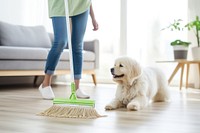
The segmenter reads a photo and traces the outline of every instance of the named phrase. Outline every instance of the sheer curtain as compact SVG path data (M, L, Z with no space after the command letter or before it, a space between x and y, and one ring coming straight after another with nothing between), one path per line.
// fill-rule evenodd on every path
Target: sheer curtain
M36 25L44 25L48 31L52 31L50 18L49 20L48 15L48 8L47 1L49 0L16 0L18 1L12 0L1 0L0 9L0 20L6 22L14 24L31 26Z
M18 1L10 0L1 0L0 9L0 21L2 21L15 24L22 24L23 22L23 15L24 11L23 6L23 0L16 0Z
M163 59L168 60L173 59L173 49L170 45L171 41L178 37L182 38L187 41L187 32L183 32L179 34L175 32L167 31L161 31L161 29L169 25L175 19L182 19L183 21L187 21L187 7L188 5L187 0L110 0L108 1L104 0L99 1L93 1L93 5L96 16L100 27L99 31L95 32L91 31L91 26L90 21L86 34L86 39L97 38L100 40L100 69L97 71L98 75L98 81L103 80L101 81L107 82L111 77L109 70L112 66L115 58L121 55L127 55L132 57L140 61L144 66L151 65L161 65L161 69L162 68L169 71L165 71L167 76L171 76L170 75L176 64L156 64L155 61ZM175 81L179 81L179 77L175 77Z
M155 65L159 66L164 69L167 76L169 77L174 68L176 64L160 64L156 63L156 60L173 60L173 49L170 42L178 37L182 39L187 40L187 32L183 32L179 33L165 30L166 31L161 31L161 29L167 26L176 19L182 19L185 23L187 20L187 0L127 0L127 55L128 55L138 60L144 66ZM180 79L176 75L174 81Z
M49 19L48 14L48 0L24 0L23 4L24 12L23 18L23 22L27 24L25 25L44 25L47 31L52 32L51 20Z
M97 31L93 31L92 29L92 25L91 20L89 17L87 29L85 36L85 40L98 39L100 43L100 66L98 70L96 70L97 78L98 83L111 83L112 81L112 77L110 73L110 69L113 65L114 63L114 59L118 56L119 50L120 20L120 0L93 0L92 3L96 18L99 24L99 30ZM86 79L86 77L85 76L82 80ZM91 78L90 75L89 78Z

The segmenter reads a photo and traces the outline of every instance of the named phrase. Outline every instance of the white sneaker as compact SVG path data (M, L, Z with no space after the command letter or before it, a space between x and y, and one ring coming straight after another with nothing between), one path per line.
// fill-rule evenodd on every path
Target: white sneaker
M55 98L54 94L52 90L51 86L49 86L42 88L42 83L39 88L39 90L43 98L46 99L51 100Z
M77 88L76 93L77 98L88 99L91 97L85 93L85 92L80 89L78 89Z

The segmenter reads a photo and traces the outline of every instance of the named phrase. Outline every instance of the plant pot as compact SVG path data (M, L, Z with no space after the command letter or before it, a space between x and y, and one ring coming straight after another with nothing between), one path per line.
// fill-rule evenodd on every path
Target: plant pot
M173 46L174 50L174 59L187 59L188 49L188 47L182 46Z
M192 54L192 56L194 60L200 60L200 47L193 47L191 48Z

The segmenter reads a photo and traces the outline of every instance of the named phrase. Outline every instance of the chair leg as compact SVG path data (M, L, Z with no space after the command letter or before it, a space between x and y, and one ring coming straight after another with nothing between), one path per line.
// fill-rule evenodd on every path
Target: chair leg
M33 85L36 86L37 81L38 77L39 76L35 76L34 79Z
M92 77L94 85L96 86L97 82L96 84L96 75L94 74L92 74Z

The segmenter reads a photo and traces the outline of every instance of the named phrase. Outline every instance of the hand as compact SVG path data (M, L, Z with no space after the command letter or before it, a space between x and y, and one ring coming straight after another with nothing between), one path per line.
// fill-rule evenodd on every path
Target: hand
M93 27L93 31L97 31L99 27L97 22L94 18L94 20L92 20Z
M92 21L93 27L93 31L97 31L99 27L97 21L96 21L93 9L92 4L90 6L90 14Z

